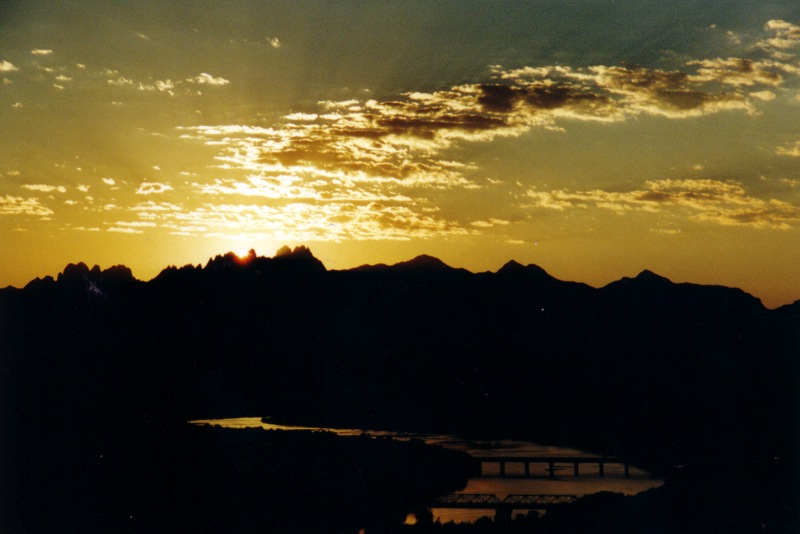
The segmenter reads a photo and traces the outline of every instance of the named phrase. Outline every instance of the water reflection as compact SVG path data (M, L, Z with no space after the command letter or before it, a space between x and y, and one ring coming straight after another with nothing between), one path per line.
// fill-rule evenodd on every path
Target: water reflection
M487 463L483 465L482 476L469 479L468 484L458 493L483 493L494 494L502 500L509 494L566 494L580 496L603 491L608 491L632 495L662 485L663 480L650 477L646 471L630 466L629 477L624 477L623 466L618 464L607 464L604 469L605 476L601 477L597 464L581 464L579 477L574 477L572 465L557 466L554 479L550 477L547 464L535 463L530 465L530 477L525 477L523 462L508 462L505 468L505 476L501 477L498 463ZM257 417L189 421L190 423L216 425L228 428L263 428L269 430L292 430L327 431L343 436L355 436L366 434L373 436L388 436L397 439L421 439L427 443L465 452L476 458L497 456L512 457L585 457L594 455L575 449L544 445L518 440L494 440L488 441L468 440L449 435L417 434L357 429L343 429L279 425L266 422ZM481 516L494 514L494 510L432 509L433 517L444 523L450 521L460 522L473 521Z

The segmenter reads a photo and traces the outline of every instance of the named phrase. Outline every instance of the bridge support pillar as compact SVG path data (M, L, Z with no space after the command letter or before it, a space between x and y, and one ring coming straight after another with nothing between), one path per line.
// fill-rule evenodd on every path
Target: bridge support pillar
M574 462L574 476L577 477L579 476L579 462Z
M604 477L604 462L600 461L602 462L598 462L599 468L599 475L600 477Z
M551 479L555 479L555 463L551 461L550 463L549 461L549 478Z
M500 477L505 477L506 475L505 462L502 461L500 462L499 463Z
M528 462L524 462L524 476L527 478L531 477L530 476L530 463Z

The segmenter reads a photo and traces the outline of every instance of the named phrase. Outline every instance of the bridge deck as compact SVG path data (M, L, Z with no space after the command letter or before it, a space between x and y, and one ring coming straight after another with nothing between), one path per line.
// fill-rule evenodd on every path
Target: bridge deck
M612 457L568 456L500 456L496 455L488 456L480 456L476 455L472 457L481 462L510 462L548 463L552 462L559 463L593 463L622 464L627 463L622 460Z
M475 460L481 463L498 463L500 466L500 476L505 478L506 474L505 467L507 463L520 463L524 465L524 477L530 477L530 464L543 463L548 465L548 470L550 474L550 478L555 478L556 464L569 464L573 466L574 470L574 476L579 476L579 464L597 464L599 472L599 476L605 476L605 465L610 464L623 465L624 475L626 478L630 476L629 464L625 461L610 457L570 456L474 456Z

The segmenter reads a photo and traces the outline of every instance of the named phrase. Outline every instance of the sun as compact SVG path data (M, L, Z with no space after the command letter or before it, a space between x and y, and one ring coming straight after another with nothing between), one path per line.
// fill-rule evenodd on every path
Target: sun
M253 260L257 255L253 248L246 250L240 248L232 251L237 257L241 261L246 263Z

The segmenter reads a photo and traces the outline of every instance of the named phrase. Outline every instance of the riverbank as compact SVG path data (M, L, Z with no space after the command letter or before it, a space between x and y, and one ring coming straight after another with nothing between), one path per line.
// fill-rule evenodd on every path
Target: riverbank
M15 448L13 457L4 457L6 481L16 490L8 498L2 519L5 532L58 533L65 524L74 532L268 532L273 533L385 531L402 524L408 513L420 509L437 496L462 489L472 464L465 454L427 445L417 440L403 441L367 436L340 436L327 432L216 428L186 425L142 438L141 432L112 435L98 428L95 433L64 437L61 454L52 454L40 447ZM5 435L20 435L21 428L3 429Z

